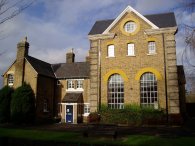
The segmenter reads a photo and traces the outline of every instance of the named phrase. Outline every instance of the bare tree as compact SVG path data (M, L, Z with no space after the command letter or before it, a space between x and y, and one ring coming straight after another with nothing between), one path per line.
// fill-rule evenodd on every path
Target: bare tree
M30 6L35 0L0 0L0 25L13 18L19 14L24 10ZM6 52L1 50L0 50L0 56ZM4 39L6 37L4 36L1 38L0 39ZM1 35L1 31L0 33Z
M193 14L195 11L195 1L193 0L181 0L179 6L175 8L175 10L179 10L181 12L179 17L182 21L183 20L179 25L180 30L183 32L184 36L185 43L185 47L182 53L182 63L185 67L185 72L188 74L190 74L194 72L195 70L195 62L193 62L195 57L195 22L193 19ZM187 22L184 21L185 14L191 15L191 20Z
M24 10L30 6L34 1L35 0L0 0L0 24L2 24L18 15L19 14Z

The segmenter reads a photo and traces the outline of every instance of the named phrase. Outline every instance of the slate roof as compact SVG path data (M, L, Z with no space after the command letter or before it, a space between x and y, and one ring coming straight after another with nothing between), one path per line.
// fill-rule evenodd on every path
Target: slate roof
M52 67L54 73L57 79L58 78L89 78L89 63L85 62L77 62L73 63L65 63L53 64Z
M172 27L177 26L174 13L173 12L169 13L159 14L147 15L143 16L145 17L150 21L160 28ZM96 21L89 33L88 35L102 34L109 26L115 19L108 19L110 20L106 20Z
M66 93L66 94L62 100L62 102L67 103L83 103L83 94L81 93Z
M36 71L38 74L50 77L55 78L55 76L51 67L51 64L47 63L43 61L30 56L26 56L28 57L25 57L32 66Z

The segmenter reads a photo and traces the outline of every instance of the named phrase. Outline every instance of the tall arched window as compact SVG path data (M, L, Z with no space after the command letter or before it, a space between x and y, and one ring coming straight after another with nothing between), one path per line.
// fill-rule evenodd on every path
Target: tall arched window
M115 74L111 75L108 81L108 107L112 109L123 109L124 107L124 82L122 77L118 74Z
M141 76L140 85L140 93L141 97L140 101L142 108L143 106L152 107L156 109L158 108L158 104L157 89L157 81L155 75L153 73L147 72L149 73L145 73Z

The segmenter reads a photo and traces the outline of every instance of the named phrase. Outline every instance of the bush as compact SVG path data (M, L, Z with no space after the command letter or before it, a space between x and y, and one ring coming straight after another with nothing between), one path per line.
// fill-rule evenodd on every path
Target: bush
M33 123L35 119L35 97L32 89L31 86L25 83L20 87L18 87L15 91L12 96L11 105L11 119L13 123L17 124L21 124L26 123L26 124L31 123Z
M9 122L10 120L10 110L11 94L13 93L13 89L8 86L3 87L0 91L0 123L2 123Z
M90 113L88 117L88 122L91 123L99 123L100 121L100 115L96 112L92 112L94 113Z
M100 112L101 118L101 123L118 124L125 124L137 126L144 124L161 124L164 117L164 112L161 110L157 110L150 108L142 108L138 105L125 105L125 108L123 109L109 109L106 105L102 105L101 108Z

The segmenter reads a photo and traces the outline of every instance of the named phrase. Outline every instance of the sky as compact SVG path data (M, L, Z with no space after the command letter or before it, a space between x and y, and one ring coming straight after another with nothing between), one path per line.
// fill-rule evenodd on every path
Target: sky
M0 74L2 75L11 64L12 64L16 57L16 51L17 43L26 36L30 44L29 55L50 63L60 63L65 62L65 56L66 52L73 48L76 56L76 61L84 61L89 49L88 33L96 20L111 19L115 18L129 5L131 6L143 15L161 13L165 13L174 11L175 13L178 25L183 22L188 23L193 23L192 20L195 20L195 12L191 13L187 12L182 9L175 9L182 5L180 0L36 0L33 4L19 15L8 21L0 25L0 53L4 53L0 57ZM185 41L181 31L178 31L176 36L177 50L177 64L182 64L181 59L181 54L185 47ZM2 76L0 79L0 88L2 85ZM195 59L191 62L195 64Z

